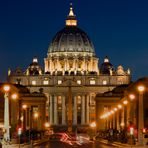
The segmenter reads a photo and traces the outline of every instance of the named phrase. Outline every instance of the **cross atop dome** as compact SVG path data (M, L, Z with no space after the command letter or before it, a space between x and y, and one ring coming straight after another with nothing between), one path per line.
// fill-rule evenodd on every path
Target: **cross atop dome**
M70 10L66 20L66 26L77 26L77 22L76 17L73 11L72 2L70 5Z
M75 16L73 10L72 3L70 3L70 11L68 16Z

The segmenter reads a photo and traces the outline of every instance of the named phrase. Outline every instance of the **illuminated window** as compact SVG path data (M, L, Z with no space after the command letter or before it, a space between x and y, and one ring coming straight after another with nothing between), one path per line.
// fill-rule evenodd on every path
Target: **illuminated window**
M48 85L49 83L49 81L48 80L44 80L43 83L44 85Z
M105 80L103 80L103 85L107 85L107 81Z
M81 84L81 80L77 80L77 84Z
M118 84L123 84L123 81L118 81Z
M58 98L58 104L61 104L62 102L62 97L60 95Z
M61 110L62 108L63 107L58 107L58 110Z
M81 107L78 107L78 110L81 110Z
M95 105L95 97L93 95L90 100L90 104L93 105Z
M36 81L34 79L32 82L32 85L36 85Z
M81 98L82 97L78 96L77 101L78 104L81 104Z
M96 83L96 81L94 80L90 80L90 85L95 85Z
M58 84L62 84L62 80L58 80Z

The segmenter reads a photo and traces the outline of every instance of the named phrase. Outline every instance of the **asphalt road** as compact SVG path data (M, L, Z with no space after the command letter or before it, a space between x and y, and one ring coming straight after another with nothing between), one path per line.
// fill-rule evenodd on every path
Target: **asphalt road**
M52 142L54 141L50 142L49 142L36 146L33 147L36 148L113 148L113 146L112 146L98 142L90 142L86 144L78 145L69 145L69 144L57 141Z

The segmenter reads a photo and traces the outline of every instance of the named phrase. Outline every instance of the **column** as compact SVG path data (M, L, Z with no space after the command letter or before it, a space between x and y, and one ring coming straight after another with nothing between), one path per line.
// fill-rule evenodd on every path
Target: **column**
M54 95L54 123L56 126L57 122L57 96Z
M76 125L77 125L77 98L78 97L74 96L74 104L73 117L73 124Z
M81 106L82 106L81 115L82 121L81 119L81 124L85 124L85 96L81 96L83 97L80 99L82 99Z
M143 145L144 143L143 144L144 140L143 142L144 138L144 136L142 132L142 130L144 127L144 122L143 107L143 93L140 92L139 95L139 104L138 105L139 109L137 110L139 110L138 115L138 143L139 145Z
M45 61L45 72L47 72L49 67L48 64L48 63L47 59L43 60Z
M66 124L66 120L64 119L66 119L65 114L66 109L65 102L65 96L63 96L62 99L62 124L65 125Z
M124 125L125 129L127 129L127 123L128 125L127 120L127 106L125 106L124 109L124 121L125 127Z
M91 58L90 70L93 71L93 59Z
M9 141L10 139L10 131L9 127L10 129L9 124L9 97L8 93L5 93L4 97L5 101L5 105L4 108L5 106L4 111L4 128L6 131L4 134L4 139Z
M50 96L50 123L52 126L53 122L53 99L51 94Z
M66 59L64 59L64 71L66 71L67 70Z
M84 56L84 71L86 71L86 61Z
M113 129L116 129L116 113L114 113L113 116Z
M124 117L125 119L124 114L125 109L123 105L123 109L121 111L121 122L120 126L121 126L123 130L125 126L125 122L124 122L125 120Z
M29 115L30 111L28 107L27 109L26 122L27 128L29 128L29 118L30 116Z
M117 130L121 129L120 128L120 124L119 117L120 113L119 109L116 113L116 118L117 126Z
M73 69L74 71L75 76L76 74L76 59L74 59Z
M78 68L78 60L76 58L75 65L75 69L77 72Z
M48 71L51 71L52 74L52 62L50 58L49 63L49 67Z
M26 109L23 109L23 130L26 130Z
M90 113L89 108L89 95L87 95L86 98L87 98L86 105L86 123L89 124L89 111Z

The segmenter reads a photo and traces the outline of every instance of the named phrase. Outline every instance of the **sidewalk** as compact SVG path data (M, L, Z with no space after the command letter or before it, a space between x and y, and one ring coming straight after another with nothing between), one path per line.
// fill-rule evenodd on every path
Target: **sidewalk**
M39 140L33 141L32 145L30 142L30 144L24 143L26 144L20 144L20 147L23 148L33 148L33 146L36 146L42 143L44 143L48 141L48 139L43 139ZM18 148L19 146L19 144L6 144L6 143L2 145L2 148Z
M116 147L121 148L148 148L148 145L144 146L133 145L125 144L118 142L116 142L108 143L108 140L100 139L98 140L96 140L105 144L109 144Z

